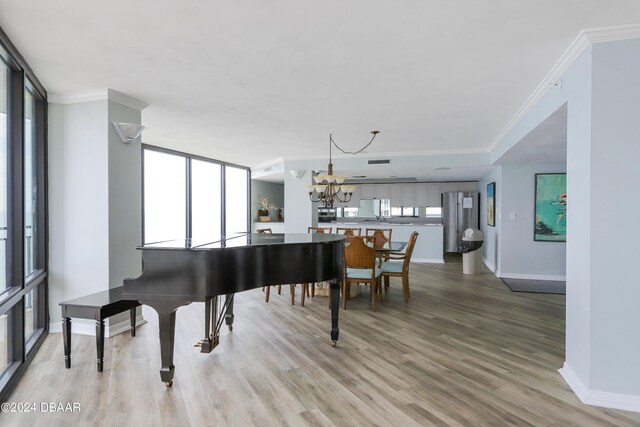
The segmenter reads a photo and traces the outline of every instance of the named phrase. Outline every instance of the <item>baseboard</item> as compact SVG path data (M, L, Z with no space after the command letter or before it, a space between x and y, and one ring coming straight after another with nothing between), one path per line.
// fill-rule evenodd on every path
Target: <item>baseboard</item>
M84 319L72 319L72 333L83 335L96 336L95 326L95 322ZM105 337L111 337L130 330L130 320L126 320L113 325L105 325ZM49 333L62 333L62 322L50 322L49 329ZM136 328L143 324L147 323L146 319L141 315L136 316Z
M571 368L565 360L564 366L558 371L565 381L580 400L583 403L588 405L636 412L640 412L640 396L606 392L588 389Z
M483 262L491 272L496 273L496 267L492 263L487 260L487 258L483 257Z
M496 276L500 278L517 279L541 280L548 281L566 281L566 276L552 275L528 274L508 273L496 272Z
M444 259L435 259L417 258L413 258L412 257L411 262L422 263L433 263L444 264Z

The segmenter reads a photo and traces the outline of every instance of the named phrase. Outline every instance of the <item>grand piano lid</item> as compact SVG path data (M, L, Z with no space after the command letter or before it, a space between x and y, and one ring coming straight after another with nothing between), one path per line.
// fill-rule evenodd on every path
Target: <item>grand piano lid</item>
M323 243L340 241L346 239L345 235L314 233L293 233L283 234L275 233L271 234L263 233L235 233L225 238L211 241L192 239L182 239L172 240L150 243L140 246L136 249L148 249L171 250L179 249L186 250L207 250L221 248L290 244L315 243Z

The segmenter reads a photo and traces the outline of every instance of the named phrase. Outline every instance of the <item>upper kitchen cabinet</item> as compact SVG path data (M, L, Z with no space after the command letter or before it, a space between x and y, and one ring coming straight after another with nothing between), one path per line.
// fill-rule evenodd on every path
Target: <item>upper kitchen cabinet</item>
M398 207L402 206L405 207L412 207L416 206L416 196L415 198L416 186L418 184L408 183L402 184L390 184L389 189L390 197L389 197L391 206Z
M415 186L415 207L441 207L441 201L442 183L416 183Z
M458 184L457 182L453 182L451 183L445 183L441 184L441 191L442 193L451 192L455 192L459 191L458 188Z
M478 190L478 186L477 182L462 182L458 183L458 191L469 192L477 192Z
M390 193L389 184L374 184L374 198L379 199L389 199L390 197Z
M428 186L431 184L423 183L416 183L414 185L415 207L423 207L428 206L427 202L428 196Z
M361 184L360 186L359 184L360 196L359 194L360 199L365 200L370 200L374 198L375 197L374 188L374 184Z
M477 192L478 190L477 182L454 182L450 183L443 183L442 186L441 192L455 192L459 191L466 192Z
M350 200L346 202L338 202L334 203L335 208L336 207L359 207L360 205L360 185L355 185L355 189Z
M442 183L428 183L427 186L427 197L425 205L420 205L418 206L433 207L441 207L441 203Z

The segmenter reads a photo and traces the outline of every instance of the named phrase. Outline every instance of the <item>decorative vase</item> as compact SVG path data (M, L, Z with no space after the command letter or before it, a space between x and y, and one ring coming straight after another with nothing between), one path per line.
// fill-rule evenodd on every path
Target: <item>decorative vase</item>
M267 210L258 210L258 218L259 222L269 222L270 220L269 211Z

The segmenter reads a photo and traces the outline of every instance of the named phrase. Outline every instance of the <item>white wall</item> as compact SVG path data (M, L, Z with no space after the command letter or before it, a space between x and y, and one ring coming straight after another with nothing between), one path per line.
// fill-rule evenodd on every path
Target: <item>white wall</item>
M109 203L108 185L107 100L65 105L49 103L48 167L49 179L49 284L50 294L49 303L51 322L57 322L61 319L59 302L92 293L108 289L109 281L108 207Z
M141 271L140 253L134 248L140 244L141 228L141 147L139 143L129 145L121 143L111 124L111 120L140 123L140 110L112 101L104 90L104 97L91 101L70 101L58 96L61 102L49 102L49 158L49 276L50 296L49 301L52 332L60 331L60 302L122 285L122 280L127 277L137 277ZM95 329L93 321L73 319L74 332L94 334ZM128 314L108 319L107 328L122 321L128 322Z
M566 358L561 374L583 402L596 405L640 411L640 370L636 369L640 356L640 340L638 335L640 288L637 284L637 252L633 245L633 232L640 203L630 190L639 182L640 132L640 39L590 44L561 77L562 84L551 88L531 110L505 137L492 155L493 160L498 158L545 118L567 102L567 190L568 194L566 260L567 295L566 300ZM502 208L502 233L504 240L506 208ZM503 169L503 188L507 179ZM506 249L503 244L499 252L505 253ZM507 197L503 190L502 201Z
M637 185L640 181L640 39L593 45L592 113L590 149L590 222L591 250L589 263L591 279L590 322L590 347L591 355L589 388L637 396L637 410L640 410L640 370L637 365L640 358L640 334L637 329L640 324L640 290L637 265L640 252L634 244L640 209L640 199L637 195Z
M140 143L126 144L122 143L111 123L112 121L128 123L141 123L141 111L110 100L108 100L108 149L109 233L108 237L109 247L109 288L122 286L124 278L135 278L141 274L141 253L135 248L141 244L142 225L142 176L141 171L142 151ZM109 325L114 325L129 320L129 313L122 313L109 319Z
M496 273L500 269L499 258L501 227L502 189L502 166L496 166L493 170L482 178L478 183L478 189L480 193L480 230L482 231L484 239L483 248L483 261L492 272ZM487 184L495 181L495 192L494 196L495 204L495 226L491 226L487 225L487 211L486 194Z
M501 199L500 246L499 276L507 278L527 278L543 280L565 280L566 272L566 244L562 242L548 242L534 241L534 219L535 173L543 173L566 172L566 164L542 164L540 165L503 165L501 176Z
M312 184L312 175L311 170L321 168L319 161L315 162L305 161L285 161L285 168L284 197L285 207L284 212L286 233L307 233L307 227L317 224L317 203L312 203L309 198L306 186ZM298 170L303 169L307 171L302 178L298 179L288 172L290 170Z

